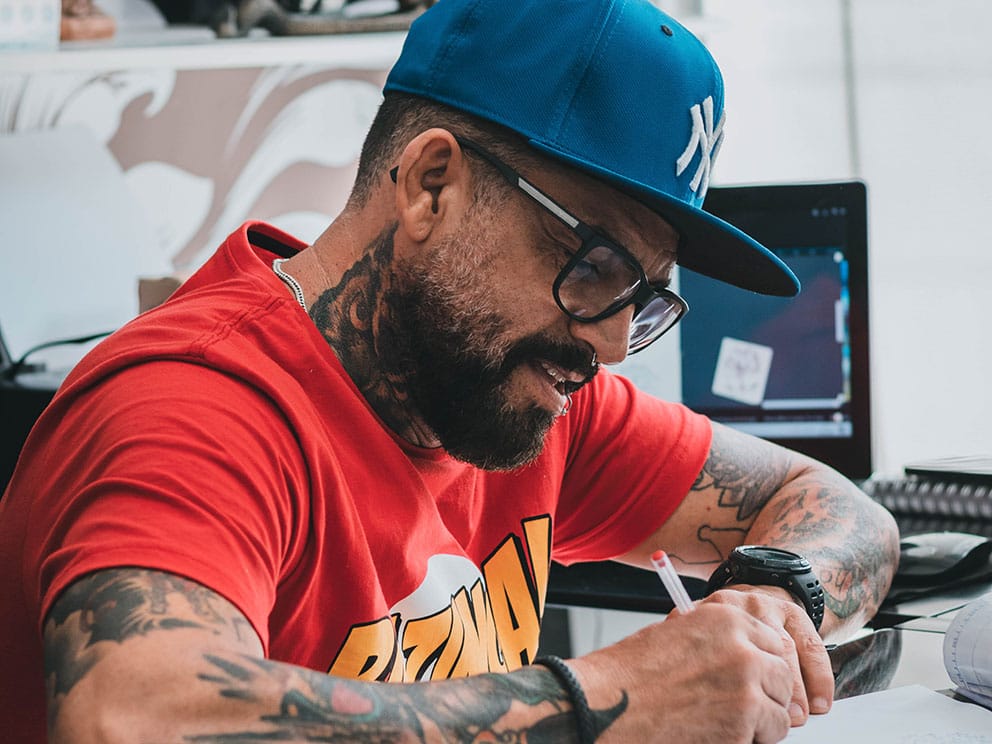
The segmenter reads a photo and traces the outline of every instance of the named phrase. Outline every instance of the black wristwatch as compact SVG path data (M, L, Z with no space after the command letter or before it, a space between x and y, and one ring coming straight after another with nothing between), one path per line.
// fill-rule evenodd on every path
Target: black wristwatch
M772 547L745 544L734 549L727 560L716 569L709 579L706 590L707 595L729 584L768 585L781 587L787 590L802 604L818 631L824 617L824 592L808 560L796 553Z

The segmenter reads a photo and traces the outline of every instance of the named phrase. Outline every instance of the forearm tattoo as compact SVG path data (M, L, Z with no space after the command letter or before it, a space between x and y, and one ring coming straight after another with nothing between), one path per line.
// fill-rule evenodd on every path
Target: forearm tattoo
M253 656L233 649L203 653L201 667L191 672L187 690L199 686L196 710L208 713L184 723L182 741L215 743L276 741L363 742L379 744L413 741L540 743L573 740L577 728L567 695L552 674L539 666L507 674L484 674L461 680L399 684L359 682ZM239 639L252 632L242 615L222 598L198 584L172 575L137 569L116 569L93 574L74 583L55 603L45 626L45 670L48 681L50 726L58 715L61 703L110 651L136 637L151 638L186 628ZM620 690L612 707L592 711L597 733L607 729L627 708L627 694ZM211 700L225 707L225 715L210 719ZM243 707L243 713L231 720L230 703Z
M441 740L453 742L505 742L509 744L539 744L569 741L575 736L576 723L568 699L555 679L546 670L530 668L511 674L483 674L464 681L424 682L394 685L387 683L360 683L254 658L229 659L207 656L215 671L200 678L216 684L222 696L253 701L252 688L263 678L281 677L285 692L276 711L259 716L258 723L242 731L192 735L186 740L211 744L266 741L426 742L440 735ZM502 723L513 706L528 706L546 712L527 728L514 728ZM592 711L597 735L607 728L627 707L627 695L622 692L618 703L609 709Z
M692 489L703 498L716 501L712 519L701 527L696 538L706 545L714 563L726 558L732 548L742 542L759 541L793 550L813 559L826 594L826 606L841 620L868 608L877 608L887 591L898 556L897 533L887 524L888 516L845 479L826 467L793 472L794 463L788 451L769 448L764 444L715 427L711 453ZM751 531L760 516L760 533L756 538ZM732 518L725 518L726 510L734 510Z
M691 490L698 491L713 489L718 493L718 507L737 509L736 520L743 524L749 524L771 496L785 483L788 472L788 463L772 460L745 448L736 448L733 453L726 452L718 435L714 434L713 443L710 454Z

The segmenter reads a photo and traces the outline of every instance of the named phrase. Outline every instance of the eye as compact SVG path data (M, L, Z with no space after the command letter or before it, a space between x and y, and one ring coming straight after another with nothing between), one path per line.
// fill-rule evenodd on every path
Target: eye
M601 267L587 258L583 258L574 264L570 272L570 276L574 281L593 282L598 281L601 277Z
M550 246L551 250L547 253L553 258L557 270L561 270L571 261L575 254L575 249L553 236L549 236Z

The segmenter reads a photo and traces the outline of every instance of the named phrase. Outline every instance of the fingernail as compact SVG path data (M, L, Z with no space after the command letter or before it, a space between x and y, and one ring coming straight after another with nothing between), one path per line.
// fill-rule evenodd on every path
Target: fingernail
M800 723L805 719L805 714L802 708L797 703L793 702L789 706L789 711L790 719L794 722Z
M810 702L810 708L812 713L822 714L828 711L830 706L828 701L821 697L815 697Z

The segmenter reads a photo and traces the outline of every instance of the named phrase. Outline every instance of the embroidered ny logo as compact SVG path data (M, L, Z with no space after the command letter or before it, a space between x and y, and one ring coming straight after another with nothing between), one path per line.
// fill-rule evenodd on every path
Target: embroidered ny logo
M692 128L689 143L676 162L676 176L680 176L688 167L697 150L701 155L690 185L691 190L701 198L705 195L708 186L711 169L722 143L725 112L721 114L720 120L714 125L713 97L709 96L700 104L693 105L690 109Z

